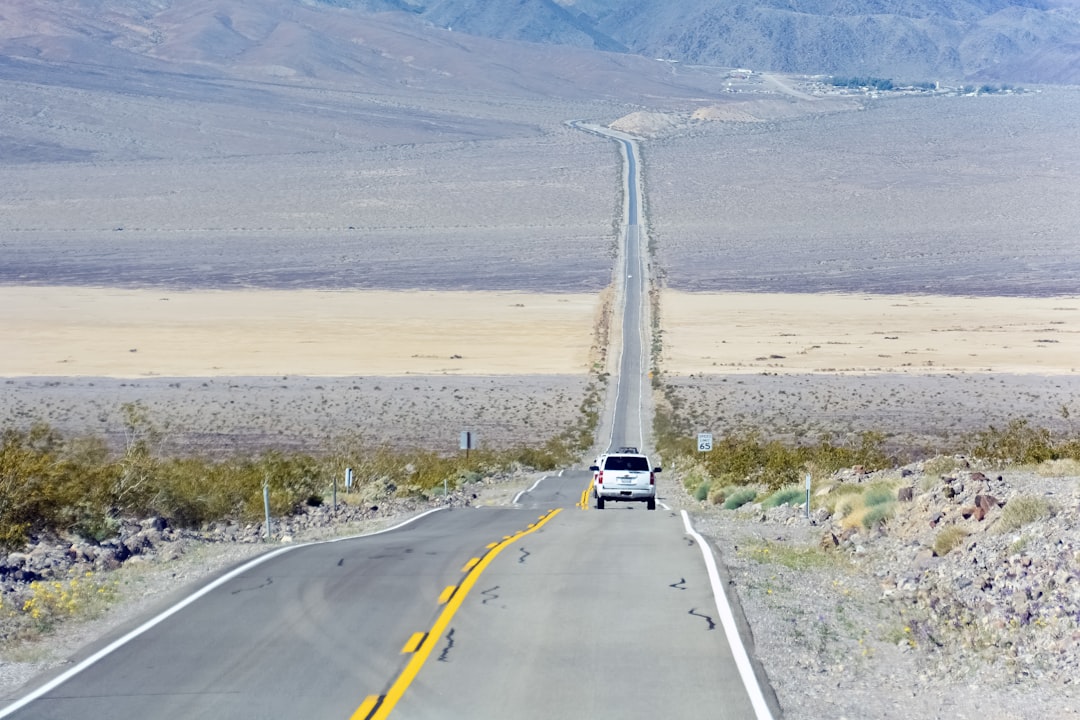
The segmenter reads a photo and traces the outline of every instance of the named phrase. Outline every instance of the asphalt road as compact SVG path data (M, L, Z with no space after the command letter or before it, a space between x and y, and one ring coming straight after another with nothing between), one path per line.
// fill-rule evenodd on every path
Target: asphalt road
M618 143L622 155L625 190L623 214L623 235L619 253L619 268L616 272L617 305L621 311L619 334L621 338L615 384L615 396L611 415L601 423L602 433L607 435L601 447L611 452L622 446L633 446L646 453L649 442L648 430L650 378L648 374L650 349L647 252L640 198L641 192L640 164L637 143L630 135L580 121L571 121L570 125L580 130L607 138Z
M523 720L533 718L768 718L773 713L738 636L737 623L724 596L712 553L680 514L629 503L600 512L589 509L590 472L578 470L544 478L509 507L441 510L379 535L281 549L236 569L188 600L117 639L108 638L73 667L1 712L0 716L20 719L173 718L285 719L292 718ZM610 444L646 446L646 282L638 213L635 147L620 138L630 163L623 289L622 350L614 414L607 422Z
M756 712L737 673L721 671L734 663L697 542L685 533L679 514L628 505L600 512L578 505L591 476L580 470L546 478L519 499L518 507L444 510L384 534L295 548L240 572L214 590L142 633L8 717L24 718L413 718L464 719L713 717L748 718Z

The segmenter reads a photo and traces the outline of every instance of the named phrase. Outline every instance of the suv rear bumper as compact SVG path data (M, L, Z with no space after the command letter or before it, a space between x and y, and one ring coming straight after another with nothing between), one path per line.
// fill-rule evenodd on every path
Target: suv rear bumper
M655 498L655 487L643 488L611 488L597 489L596 496L602 498L606 501L646 501Z

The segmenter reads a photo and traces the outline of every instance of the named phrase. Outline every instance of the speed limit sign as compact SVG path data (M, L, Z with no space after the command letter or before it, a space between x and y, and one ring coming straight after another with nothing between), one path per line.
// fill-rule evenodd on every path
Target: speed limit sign
M713 437L711 433L698 433L698 452L706 452L711 451L713 442Z

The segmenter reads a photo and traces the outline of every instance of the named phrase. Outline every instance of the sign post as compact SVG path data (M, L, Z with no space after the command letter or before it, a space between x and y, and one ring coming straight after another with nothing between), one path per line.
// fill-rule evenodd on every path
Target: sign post
M812 474L808 472L805 477L806 501L806 517L809 521L810 515L810 502L811 490Z
M460 439L460 449L466 450L466 460L468 460L469 455L469 451L475 447L475 437L474 433L468 430L466 430L461 432Z
M712 450L713 442L713 438L712 434L703 432L698 434L697 438L698 450L700 452L708 452Z
M264 477L263 490L264 509L265 513L266 539L269 542L271 538L271 526L270 499L269 478L268 475Z

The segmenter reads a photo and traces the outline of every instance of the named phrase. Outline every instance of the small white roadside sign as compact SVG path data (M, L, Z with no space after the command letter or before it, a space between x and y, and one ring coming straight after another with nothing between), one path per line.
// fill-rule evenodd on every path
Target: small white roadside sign
M713 437L711 433L699 433L697 437L698 447L698 452L707 452L712 450L713 442Z

